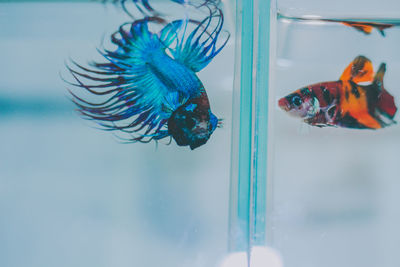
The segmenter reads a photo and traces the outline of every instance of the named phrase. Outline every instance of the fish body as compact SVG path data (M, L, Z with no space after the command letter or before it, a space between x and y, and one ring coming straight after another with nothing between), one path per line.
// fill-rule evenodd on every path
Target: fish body
M323 82L310 85L300 89L279 100L278 105L290 114L301 118L307 123L311 125L320 127L329 126L335 126L348 128L367 129L377 129L385 127L395 123L393 119L397 111L393 96L388 93L383 86L383 78L386 68L386 64L382 63L377 73L374 75L372 63L365 56L358 56L345 70L338 81ZM366 85L362 84L370 83Z
M219 124L219 120L211 111L209 100L203 85L196 73L206 67L225 45L228 39L229 35L221 42L217 42L223 26L223 16L220 10L210 11L210 15L201 22L191 24L190 20L176 20L166 25L158 32L152 32L149 28L152 18L146 18L122 25L118 31L111 36L111 40L118 48L113 51L105 50L101 52L107 62L92 63L92 69L75 63L75 68L67 66L76 81L74 85L85 90L93 95L102 97L102 101L94 102L79 96L75 92L71 92L73 101L77 106L79 111L85 118L96 121L106 130L123 132L129 135L128 141L135 142L149 142L153 140L157 141L167 137L172 137L179 146L187 146L194 149L206 143ZM190 26L195 28L189 33Z

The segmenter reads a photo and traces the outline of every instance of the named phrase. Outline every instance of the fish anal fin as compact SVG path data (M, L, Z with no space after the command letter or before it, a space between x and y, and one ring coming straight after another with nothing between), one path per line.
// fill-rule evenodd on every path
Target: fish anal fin
M382 128L381 124L372 116L367 112L359 113L354 114L353 112L349 112L350 115L355 118L358 122L366 127L373 129L377 129Z
M354 83L367 82L372 82L374 79L374 74L372 62L367 58L361 55L355 58L346 68L342 74L340 78L340 80L344 81L348 81L350 80L354 82Z

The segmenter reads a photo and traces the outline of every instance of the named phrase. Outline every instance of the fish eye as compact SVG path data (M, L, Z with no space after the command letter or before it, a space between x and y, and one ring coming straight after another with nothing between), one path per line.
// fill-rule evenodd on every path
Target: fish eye
M292 104L293 104L298 107L299 106L301 105L303 101L302 100L300 96L296 95L294 96L293 96L291 100Z
M185 121L188 128L192 129L194 126L195 128L196 122L193 118L189 117L186 117Z

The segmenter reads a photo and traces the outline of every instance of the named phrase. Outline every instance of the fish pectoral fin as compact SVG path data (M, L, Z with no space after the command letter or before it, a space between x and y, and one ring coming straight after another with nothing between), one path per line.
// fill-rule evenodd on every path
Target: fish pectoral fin
M374 79L374 72L372 62L367 58L361 55L355 58L346 68L342 74L340 78L340 80L344 81L348 81L350 80L354 82L354 83L367 82L372 82Z
M368 113L367 112L363 113L352 114L351 111L349 114L354 118L361 124L369 128L376 129L382 128L381 124L379 123L377 119L376 119Z
M335 105L333 105L329 107L325 113L326 118L327 122L333 122L336 117L337 113L337 106Z
M325 117L326 122L329 123L333 123L333 122L336 117L338 109L337 110L336 98L329 106L321 108L321 110Z

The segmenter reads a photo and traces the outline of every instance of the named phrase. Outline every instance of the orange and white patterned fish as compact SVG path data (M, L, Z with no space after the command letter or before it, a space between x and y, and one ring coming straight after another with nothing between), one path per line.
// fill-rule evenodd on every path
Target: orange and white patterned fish
M383 85L383 79L386 68L386 64L382 62L375 76L371 61L363 56L358 56L353 61L345 70L338 81L323 82L307 86L296 91L280 99L278 102L279 107L295 117L300 117L307 123L311 125L320 127L329 126L336 126L348 128L367 129L377 129L385 127L395 123L393 119L397 111L393 96L386 91ZM361 83L370 83L366 85L361 85Z

